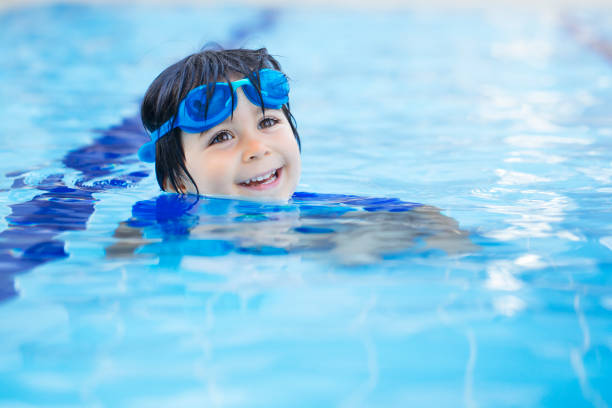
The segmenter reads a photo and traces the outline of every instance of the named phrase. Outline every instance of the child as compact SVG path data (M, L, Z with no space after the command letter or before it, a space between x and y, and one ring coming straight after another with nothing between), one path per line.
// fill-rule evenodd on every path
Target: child
M151 141L140 147L139 156L144 161L155 162L157 180L162 190L183 193L192 193L225 197L240 197L260 199L289 200L296 188L301 173L300 140L289 106L287 77L282 73L279 63L263 48L256 50L241 49L225 50L206 50L189 56L165 69L148 88L141 107L141 116L144 126L151 134Z
M172 263L179 262L182 255L216 256L234 252L245 254L280 255L292 253L329 253L344 265L370 263L395 254L443 251L450 254L460 254L474 250L468 232L460 230L456 221L441 214L437 208L390 198L371 198L337 194L294 193L301 172L300 142L288 101L289 86L278 62L264 50L206 50L188 57L169 67L157 77L146 92L141 111L142 122L151 135L151 140L139 149L141 160L155 162L158 184L165 191L237 198L291 200L291 204L283 205L240 200L202 199L196 196L165 194L156 198L136 203L130 219L120 224L115 234L119 241L106 249L107 257L128 256L142 252L156 254ZM189 245L177 243L186 236L191 240Z

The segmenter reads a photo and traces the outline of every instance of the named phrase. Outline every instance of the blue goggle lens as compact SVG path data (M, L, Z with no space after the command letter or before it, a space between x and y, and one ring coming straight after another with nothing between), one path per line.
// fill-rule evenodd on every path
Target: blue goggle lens
M259 106L263 105L266 108L275 109L279 109L288 101L289 85L285 76L281 72L270 70L262 70L257 74L261 87L261 97L254 86L250 84L243 86L243 90L245 94L251 102Z
M206 87L197 88L190 92L184 101L186 113L192 121L205 123L209 117L213 117L225 109L227 101L231 99L231 94L228 85L220 86L223 84L217 84L213 93L208 102L208 110L206 110L207 91ZM175 127L181 127L180 123Z

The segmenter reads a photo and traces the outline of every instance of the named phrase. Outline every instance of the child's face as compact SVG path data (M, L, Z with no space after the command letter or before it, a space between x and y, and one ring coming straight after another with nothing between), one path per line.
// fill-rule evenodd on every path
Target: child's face
M298 146L289 123L281 110L267 109L263 115L261 107L251 104L240 87L237 91L238 102L233 114L220 124L201 133L192 133L182 132L182 139L186 168L192 176L201 194L223 196L237 196L261 199L288 200L296 189L301 172L301 160ZM197 192L189 183L185 183L187 192Z

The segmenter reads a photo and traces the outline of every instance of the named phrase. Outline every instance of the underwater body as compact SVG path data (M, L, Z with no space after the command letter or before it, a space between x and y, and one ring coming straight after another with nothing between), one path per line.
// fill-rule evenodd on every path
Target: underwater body
M2 122L2 229L0 236L0 406L464 406L603 407L612 405L611 162L612 61L607 53L612 39L610 11L484 11L436 12L429 10L376 11L241 7L49 6L3 10L0 19L4 56L0 66ZM135 152L147 139L137 116L140 96L161 68L213 39L228 47L265 45L281 62L292 81L291 102L302 140L303 176L298 191L288 203L266 203L160 193L152 166L138 161ZM196 35L185 36L184 27L199 27Z

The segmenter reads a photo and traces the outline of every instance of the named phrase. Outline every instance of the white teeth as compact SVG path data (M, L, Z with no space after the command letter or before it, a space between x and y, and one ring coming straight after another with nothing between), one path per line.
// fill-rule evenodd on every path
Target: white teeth
M273 170L267 174L254 178L248 180L242 183L244 184L248 184L254 182L260 182L267 179L271 177L275 174L276 170Z

